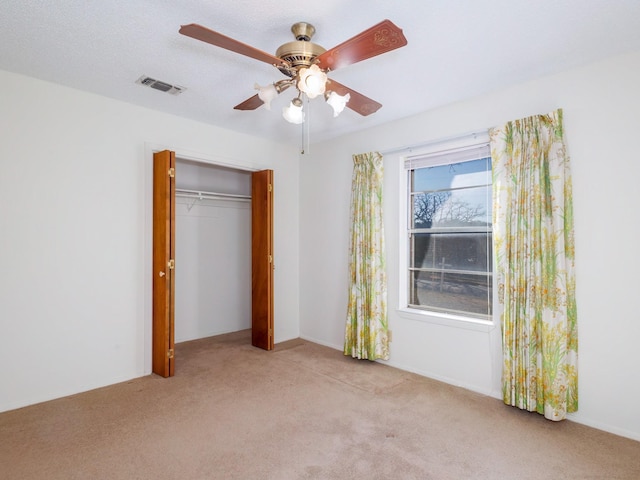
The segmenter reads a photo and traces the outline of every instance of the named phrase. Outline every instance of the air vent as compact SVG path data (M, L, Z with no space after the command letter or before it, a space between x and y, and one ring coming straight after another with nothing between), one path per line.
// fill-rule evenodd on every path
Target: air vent
M180 86L174 85L143 75L138 79L135 83L153 88L160 91L168 93L173 95L177 95L183 92L186 88Z

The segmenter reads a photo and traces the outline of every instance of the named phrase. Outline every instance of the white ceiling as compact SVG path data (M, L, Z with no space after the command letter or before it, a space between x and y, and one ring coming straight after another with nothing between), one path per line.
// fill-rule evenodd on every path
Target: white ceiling
M317 28L313 41L328 49L387 18L404 30L408 46L332 72L329 76L384 105L377 113L365 118L348 109L334 119L330 108L319 98L310 102L308 114L311 141L323 140L376 125L620 53L640 50L640 0L319 0L314 2L287 0L4 0L0 1L0 68L211 124L284 142L299 143L302 127L285 122L280 111L295 95L287 90L273 104L272 110L238 111L232 107L255 94L254 82L263 85L286 77L268 64L180 35L177 30L182 25L195 22L274 55L279 45L294 40L289 28L294 22L307 21ZM176 97L134 83L142 74L188 89Z

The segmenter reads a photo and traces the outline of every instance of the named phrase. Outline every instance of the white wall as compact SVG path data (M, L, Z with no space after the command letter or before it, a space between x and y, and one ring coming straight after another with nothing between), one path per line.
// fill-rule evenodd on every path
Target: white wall
M170 148L180 156L249 169L274 169L274 251L278 268L275 273L275 342L298 337L298 149L265 141L0 70L0 266L0 325L4 345L0 350L0 411L7 410L133 378L151 372L151 156L153 149Z
M636 300L640 286L640 258L637 254L640 219L635 209L640 203L640 160L636 141L640 127L640 52L615 58L449 106L371 130L313 146L301 165L300 275L301 337L341 349L345 321L350 189L353 154L375 150L383 151L459 135L498 125L506 121L563 107L567 145L572 159L577 263L577 294L579 326L579 378L580 408L572 420L640 440L640 416L637 412L637 400L640 396L638 341L640 337L640 316ZM391 154L385 156L385 187L389 297L389 321L393 334L390 364L494 396L500 396L500 329L465 329L402 317L397 311L398 255L397 215L400 196L397 186L398 169Z

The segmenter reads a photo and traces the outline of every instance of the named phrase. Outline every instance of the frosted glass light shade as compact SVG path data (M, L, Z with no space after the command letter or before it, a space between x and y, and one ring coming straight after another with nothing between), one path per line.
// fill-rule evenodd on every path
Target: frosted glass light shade
M283 108L283 117L289 122L295 124L300 124L304 122L305 115L303 109L302 102L297 98L292 101L288 107Z
M304 93L311 99L323 94L324 94L327 80L327 76L317 65L313 65L308 68L301 68L298 73L298 79L297 88Z
M275 85L271 84L265 86L261 86L256 83L254 88L258 91L258 96L263 102L267 110L271 110L270 104L273 99L278 95L277 89L276 89Z
M347 103L350 99L350 95L348 92L346 95L342 96L332 91L327 98L326 102L333 108L334 114L333 116L336 117L343 111Z

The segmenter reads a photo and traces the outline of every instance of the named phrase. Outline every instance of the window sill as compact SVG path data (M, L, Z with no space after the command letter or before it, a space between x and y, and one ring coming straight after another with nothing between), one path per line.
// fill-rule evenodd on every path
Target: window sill
M490 332L496 327L495 323L489 320L484 320L441 313L425 311L407 308L401 308L396 311L400 317L416 321L445 326L483 332Z

